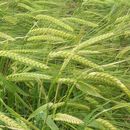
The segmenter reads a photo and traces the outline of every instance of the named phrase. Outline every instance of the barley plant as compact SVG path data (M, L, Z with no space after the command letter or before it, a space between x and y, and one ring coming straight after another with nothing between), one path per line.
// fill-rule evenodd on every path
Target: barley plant
M130 130L130 0L0 0L0 130Z

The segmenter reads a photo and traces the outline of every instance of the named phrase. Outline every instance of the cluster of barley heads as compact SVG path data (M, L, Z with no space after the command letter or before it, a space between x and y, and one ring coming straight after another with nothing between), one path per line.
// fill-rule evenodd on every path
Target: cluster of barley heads
M0 0L0 130L130 130L130 4L129 0Z

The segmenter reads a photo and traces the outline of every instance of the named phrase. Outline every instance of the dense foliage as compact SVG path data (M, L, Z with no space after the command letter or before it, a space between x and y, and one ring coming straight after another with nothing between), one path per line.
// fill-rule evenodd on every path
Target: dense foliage
M130 12L130 0L0 0L0 129L3 130L83 130L130 130Z

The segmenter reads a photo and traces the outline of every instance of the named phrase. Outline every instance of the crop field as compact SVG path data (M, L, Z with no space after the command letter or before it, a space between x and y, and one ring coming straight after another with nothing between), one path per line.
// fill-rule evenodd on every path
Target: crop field
M130 0L0 0L0 130L130 130Z

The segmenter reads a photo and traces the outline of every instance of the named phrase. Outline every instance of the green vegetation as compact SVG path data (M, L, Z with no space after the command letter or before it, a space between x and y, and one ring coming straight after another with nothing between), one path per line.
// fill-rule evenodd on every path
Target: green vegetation
M0 0L0 130L130 130L130 12L130 0Z

